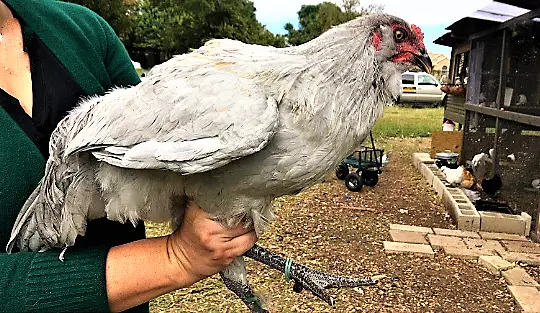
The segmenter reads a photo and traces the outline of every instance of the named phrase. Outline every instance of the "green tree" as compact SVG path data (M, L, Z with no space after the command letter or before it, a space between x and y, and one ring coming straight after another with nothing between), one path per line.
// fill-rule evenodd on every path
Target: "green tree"
M122 40L126 41L131 34L134 26L133 19L134 14L138 9L138 4L136 0L62 0L65 1L82 5L94 11L106 20L111 26Z
M256 18L254 5L252 1L244 0L147 0L142 6L138 15L134 35L134 46L144 48L150 48L173 53L184 53L192 49L197 48L204 44L207 40L215 38L228 38L237 40L247 43L252 43L264 45L285 46L285 40L283 36L277 36L269 32Z
M286 36L289 44L294 45L299 45L309 41L319 36L333 26L349 21L360 16L368 14L377 11L382 11L383 7L380 5L371 5L367 8L363 8L359 9L360 5L360 0L343 0L342 8L335 4L330 2L325 2L315 5L303 5L298 13L299 27L297 30L291 23L287 23L284 27L288 32Z

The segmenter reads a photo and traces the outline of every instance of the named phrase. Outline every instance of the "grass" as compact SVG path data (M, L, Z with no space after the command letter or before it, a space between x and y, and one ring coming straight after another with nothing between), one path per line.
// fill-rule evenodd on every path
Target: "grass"
M442 129L443 114L444 112L443 108L413 108L393 106L391 107L386 107L384 115L375 125L373 131L374 138L401 137L430 137L433 131Z

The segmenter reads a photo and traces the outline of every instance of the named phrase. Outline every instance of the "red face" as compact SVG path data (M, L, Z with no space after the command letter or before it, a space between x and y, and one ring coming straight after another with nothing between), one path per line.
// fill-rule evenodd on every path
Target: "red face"
M430 73L432 65L424 44L424 35L419 27L413 24L411 28L397 23L389 25L392 31L396 49L396 54L390 58L395 63L400 63L417 65L425 71ZM375 32L373 39L373 43L376 50L380 50L382 41L382 34L379 32Z

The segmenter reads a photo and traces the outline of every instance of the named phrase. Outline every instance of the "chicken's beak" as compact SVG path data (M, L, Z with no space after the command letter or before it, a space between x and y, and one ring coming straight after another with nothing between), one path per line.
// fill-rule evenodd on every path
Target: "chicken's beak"
M424 49L420 49L419 54L413 54L413 64L417 65L419 67L424 71L428 73L432 73L432 62L426 50Z

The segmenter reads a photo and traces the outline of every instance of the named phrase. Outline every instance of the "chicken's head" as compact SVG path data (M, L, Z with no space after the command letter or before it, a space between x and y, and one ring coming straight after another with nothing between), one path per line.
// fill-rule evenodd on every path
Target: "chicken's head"
M414 25L410 25L401 19L393 17L390 18L386 14L384 23L376 26L373 32L373 45L379 58L388 60L396 65L402 70L406 70L413 66L417 66L428 73L432 71L432 63L424 44L424 35L418 26Z

